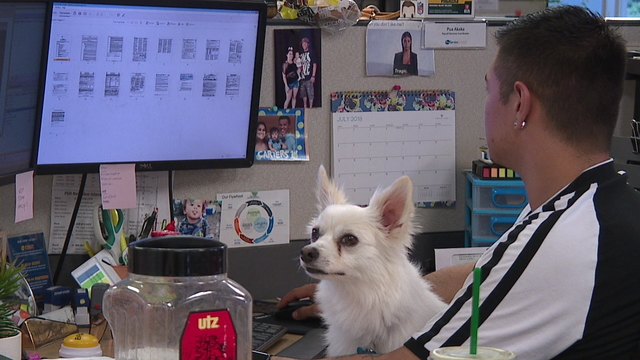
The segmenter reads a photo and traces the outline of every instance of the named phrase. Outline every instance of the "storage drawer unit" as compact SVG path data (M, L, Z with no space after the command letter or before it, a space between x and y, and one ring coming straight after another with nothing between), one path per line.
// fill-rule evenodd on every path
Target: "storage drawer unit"
M465 228L465 246L489 246L499 238L516 220L521 211L527 205L528 201L523 182L519 180L489 180L480 178L471 172L466 172Z

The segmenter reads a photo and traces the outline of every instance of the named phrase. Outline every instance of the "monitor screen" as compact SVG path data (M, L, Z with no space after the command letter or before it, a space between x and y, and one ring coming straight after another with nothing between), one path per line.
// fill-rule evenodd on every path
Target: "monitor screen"
M38 94L39 79L41 70L42 48L46 10L46 2L4 2L0 3L0 185L14 182L15 174L32 169L32 153Z
M37 174L98 172L100 164L121 163L135 163L138 171L244 167L251 166L254 160L255 130L258 107L266 22L266 4L262 2L195 0L123 0L98 2L90 1L52 2L46 54L46 63L35 166Z

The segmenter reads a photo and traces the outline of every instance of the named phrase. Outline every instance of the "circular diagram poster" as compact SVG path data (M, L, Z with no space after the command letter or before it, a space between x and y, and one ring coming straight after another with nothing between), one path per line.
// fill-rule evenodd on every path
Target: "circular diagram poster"
M289 243L289 190L275 190L271 191L220 194L216 197L221 203L221 217L220 240L230 247L241 247Z

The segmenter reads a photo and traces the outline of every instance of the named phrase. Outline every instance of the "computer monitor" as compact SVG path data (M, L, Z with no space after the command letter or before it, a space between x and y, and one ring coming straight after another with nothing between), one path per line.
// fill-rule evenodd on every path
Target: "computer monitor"
M13 182L16 174L27 171L32 170L32 151L34 140L34 132L37 109L38 90L41 67L42 53L42 45L47 4L43 2L19 1L10 2L0 1L0 186Z
M257 1L174 0L74 0L62 2L53 2L48 27L44 81L35 160L36 174L87 173L98 172L100 164L135 163L137 171L247 167L253 164L266 20L266 3Z

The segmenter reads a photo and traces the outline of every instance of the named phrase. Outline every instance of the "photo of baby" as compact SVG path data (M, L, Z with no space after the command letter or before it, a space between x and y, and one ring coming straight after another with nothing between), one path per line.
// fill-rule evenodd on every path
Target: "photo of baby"
M176 228L180 235L190 235L211 238L217 240L219 239L220 213L220 203L216 201L212 201L200 199L188 198L186 199L174 199L173 204L173 215Z

